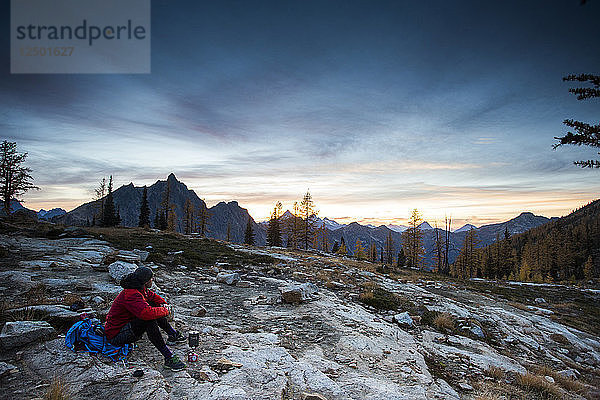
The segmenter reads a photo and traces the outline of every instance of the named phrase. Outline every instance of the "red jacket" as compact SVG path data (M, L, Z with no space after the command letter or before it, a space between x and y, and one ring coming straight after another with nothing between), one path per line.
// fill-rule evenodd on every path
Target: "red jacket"
M168 308L156 306L167 303L162 297L147 289L142 289L124 289L115 299L106 318L105 327L106 338L111 339L118 334L122 327L132 320L136 318L144 320L151 320L160 318L168 315Z

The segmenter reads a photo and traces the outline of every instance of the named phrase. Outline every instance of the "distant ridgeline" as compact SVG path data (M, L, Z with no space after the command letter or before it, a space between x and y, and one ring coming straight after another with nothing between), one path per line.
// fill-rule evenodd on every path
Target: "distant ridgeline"
M469 251L468 243L471 238L467 236L458 259L451 269L451 274L460 277L477 277L539 282L552 282L598 278L600 274L600 200L596 200L566 216L514 236L502 235L498 241L486 247ZM475 235L474 241L478 241Z
M255 245L266 245L268 223L257 224L247 211L234 201L227 203L221 202L209 209L193 190L189 190L185 184L177 180L174 174L170 174L167 180L160 180L147 188L147 200L150 218L149 225L154 228L161 228L161 222L169 225L168 229L183 233L201 232L199 219L204 218L205 227L204 234L208 237L239 243L244 243L244 235L249 218L253 230ZM326 219L317 219L317 227L323 227L318 232L328 243L327 248L330 252L336 243L340 244L343 237L348 255L355 255L356 243L361 243L364 250L374 247L379 256L390 238L392 250L395 257L402 249L402 233L382 225L377 227L362 225L355 222L347 225L342 225ZM484 247L493 243L503 237L505 232L513 235L547 223L550 219L528 213L524 213L504 223L485 225L473 230L465 228L449 233L448 259L451 264L457 259L466 239L476 235L475 248ZM115 190L112 194L115 207L120 217L122 226L138 226L144 188L135 186L131 183ZM68 225L88 226L101 224L99 215L102 209L102 200L96 200L84 204L65 214L53 217L51 221ZM436 250L436 233L442 237L443 229L434 229L425 222L420 225L425 252L422 265L427 269L433 269ZM457 276L477 276L488 270L478 265L453 271ZM280 215L282 244L288 246L288 230L286 226L292 214L288 211ZM378 255L374 260L381 260Z

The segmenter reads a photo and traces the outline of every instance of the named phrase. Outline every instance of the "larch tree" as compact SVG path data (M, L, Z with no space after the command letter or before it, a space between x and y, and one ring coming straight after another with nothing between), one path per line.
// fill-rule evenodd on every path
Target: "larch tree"
M339 248L338 249L336 253L336 254L344 256L348 254L347 248L346 246L344 237L342 236L340 240Z
M559 142L552 147L555 149L563 145L589 146L596 148L600 148L600 122L594 125L571 119L564 119L563 124L572 129L563 136L554 138ZM577 96L577 100L583 100L600 97L600 75L584 74L577 75L573 74L563 78L563 81L579 82L586 83L588 87L580 87L570 88L569 92ZM573 163L583 168L600 168L600 160L580 160Z
M208 226L209 226L210 212L206 206L201 205L196 211L197 229L201 236L205 237L209 231Z
M316 209L313 201L312 196L308 190L302 200L300 204L300 209L302 221L302 224L300 232L300 240L306 250L309 248L309 245L312 241L315 230L316 218L315 218L318 213Z
M17 146L16 142L9 142L5 140L0 145L0 192L2 196L3 206L4 211L8 216L11 211L11 200L18 200L19 196L32 189L40 189L33 184L33 178L31 175L32 170L23 165L29 153L21 153L17 152Z
M472 229L467 232L460 252L454 264L454 273L453 275L459 278L466 279L474 277L479 266L479 255L475 248L479 242L476 230Z
M402 246L405 250L407 261L407 266L421 268L424 266L424 257L425 251L423 247L423 234L419 226L422 221L422 217L420 213L417 209L413 209L409 221L409 228L402 233Z
M301 220L298 216L299 210L298 202L294 202L292 215L285 221L286 234L287 238L287 242L286 244L288 248L292 248L294 249L298 248L300 232Z
M357 260L364 260L367 258L366 255L365 250L360 239L357 239L355 246L354 255Z
M169 203L168 210L166 215L167 219L167 230L173 232L177 231L177 226L178 220L176 211L176 207L173 203Z
M147 194L147 188L145 185L143 188L142 199L140 209L138 226L141 227L148 227L150 223L150 211L148 203Z

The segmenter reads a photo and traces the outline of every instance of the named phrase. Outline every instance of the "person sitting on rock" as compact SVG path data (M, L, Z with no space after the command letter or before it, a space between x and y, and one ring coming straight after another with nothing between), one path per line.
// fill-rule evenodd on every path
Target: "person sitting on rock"
M171 326L167 319L169 312L166 301L160 296L149 289L153 282L153 271L147 267L138 267L134 272L124 277L120 283L124 289L119 294L114 301L106 318L105 329L105 334L109 342L117 347L140 340L145 331L151 343L161 352L165 359L164 367L176 371L184 370L187 366L169 349L159 329L160 328L168 334L167 343L172 344L186 341L185 337Z

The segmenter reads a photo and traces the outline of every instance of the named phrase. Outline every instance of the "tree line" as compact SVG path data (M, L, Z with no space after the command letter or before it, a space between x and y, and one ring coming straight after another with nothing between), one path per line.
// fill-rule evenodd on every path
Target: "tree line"
M502 238L497 235L495 243L483 248L474 248L478 242L476 231L472 230L467 235L460 253L451 270L452 275L461 278L470 278L475 277L537 282L556 282L586 280L599 278L600 272L600 200L596 200L566 216L512 237L506 229Z

